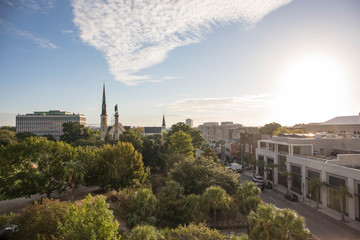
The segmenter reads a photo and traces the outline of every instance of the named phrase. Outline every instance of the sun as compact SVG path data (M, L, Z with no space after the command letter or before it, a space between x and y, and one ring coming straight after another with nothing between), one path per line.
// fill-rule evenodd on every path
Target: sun
M288 66L284 66L284 69L278 82L277 93L279 100L279 107L295 117L297 116L306 114L310 116L316 114L333 111L342 107L347 94L347 83L344 70L336 61L330 58L322 56L315 56L313 55L300 58L298 60L291 62Z

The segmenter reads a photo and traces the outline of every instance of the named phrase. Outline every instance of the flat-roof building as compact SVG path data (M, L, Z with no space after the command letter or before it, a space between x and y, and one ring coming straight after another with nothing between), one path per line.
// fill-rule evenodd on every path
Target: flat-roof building
M47 134L53 135L56 139L60 139L60 137L63 133L62 129L63 123L72 122L77 122L82 125L86 125L86 117L82 114L77 114L64 111L56 110L51 110L47 112L35 112L30 114L20 115L16 115L16 132L29 132L33 133L37 135L49 135Z
M315 178L324 184L321 188L319 195L319 201L322 207L331 209L339 212L341 211L338 198L333 191L341 185L345 186L354 197L344 197L344 212L349 218L360 221L360 139L354 138L313 138L302 135L291 137L274 137L270 140L259 140L256 152L257 166L256 170L259 175L272 182L275 187L287 187L288 189L301 195L303 199L311 199L316 202L317 195L315 190L309 187L309 183L310 179Z

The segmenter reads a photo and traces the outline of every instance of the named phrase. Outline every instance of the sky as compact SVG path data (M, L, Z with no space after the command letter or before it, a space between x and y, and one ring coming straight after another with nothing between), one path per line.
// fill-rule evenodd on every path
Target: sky
M356 0L151 0L13 0L0 0L0 126L15 126L15 115L38 111L59 110L84 114L88 124L99 125L102 99L102 87L105 82L108 118L109 124L114 123L114 106L118 104L120 121L123 125L138 126L161 126L163 113L168 127L189 118L193 119L195 126L208 122L230 121L248 126L261 126L275 121L286 127L301 123L323 122L337 116L359 115L360 108L360 1Z

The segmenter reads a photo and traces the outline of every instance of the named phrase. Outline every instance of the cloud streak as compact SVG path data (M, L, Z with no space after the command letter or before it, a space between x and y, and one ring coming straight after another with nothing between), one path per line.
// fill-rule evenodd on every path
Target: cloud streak
M226 24L238 21L248 27L253 26L269 13L274 10L290 2L292 0L225 0L221 1L207 0L132 0L114 0L110 1L98 0L72 0L74 21L80 32L80 36L83 41L101 51L104 55L109 65L109 70L115 79L129 85L134 85L140 82L153 81L152 76L136 74L141 70L148 68L165 60L172 49L201 41L213 26Z
M57 46L49 40L40 36L38 36L30 32L29 32L22 30L17 29L13 29L13 30L15 33L17 35L24 38L32 41L40 47L42 48L55 49L57 48Z
M276 101L272 95L260 94L262 95L248 95L241 97L212 98L197 98L185 99L179 100L173 103L167 104L163 104L160 106L166 107L173 111L182 112L198 112L196 113L205 112L222 112L245 111L251 109L258 108L262 108L266 107L270 105Z

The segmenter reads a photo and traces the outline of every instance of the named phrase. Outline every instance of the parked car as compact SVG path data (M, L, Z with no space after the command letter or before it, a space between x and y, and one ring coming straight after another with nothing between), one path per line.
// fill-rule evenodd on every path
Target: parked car
M251 178L253 179L252 180L256 183L258 182L259 183L263 183L264 181L262 176L255 176Z
M10 239L10 238L14 233L18 231L18 226L16 225L10 225L4 229L3 228L0 232L0 240L3 240Z
M261 191L264 191L265 189L265 185L263 183L259 182L255 182L255 185L261 189Z
M285 198L291 201L294 201L292 202L298 201L298 198L296 194L290 193L286 193L284 196Z
M268 181L269 182L265 182L263 183L266 188L268 189L272 189L273 188L272 183Z

